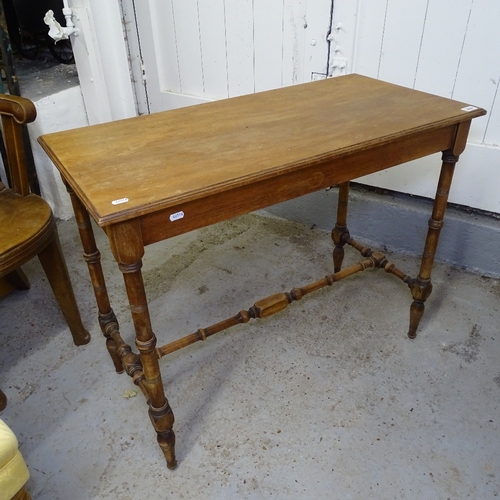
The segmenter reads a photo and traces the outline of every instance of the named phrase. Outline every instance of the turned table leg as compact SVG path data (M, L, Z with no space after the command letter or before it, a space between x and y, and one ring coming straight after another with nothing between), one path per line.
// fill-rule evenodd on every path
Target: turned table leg
M428 223L428 230L419 273L417 277L410 285L410 289L414 300L413 301L410 308L410 322L408 334L409 338L415 338L417 329L425 309L424 303L430 295L432 291L431 274L440 233L442 226L455 165L459 157L449 152L444 152L442 158L442 167L435 198L431 217Z
M87 264L99 312L99 323L102 331L106 339L106 345L116 370L119 374L123 372L123 363L116 344L112 337L112 333L118 330L118 322L110 304L101 264L100 253L96 245L95 239L89 215L87 211L72 189L67 185L67 189L70 195L79 232L84 252L84 258Z
M174 469L177 465L175 454L175 435L173 430L174 416L164 392L156 346L156 338L152 329L146 295L141 271L144 249L139 222L133 220L113 225L106 229L113 253L123 275L136 335L136 345L139 350L142 367L142 382L148 401L150 418L157 435L158 442L164 454L169 469Z
M335 226L332 232L332 238L335 244L333 252L334 272L340 272L344 257L344 246L348 241L350 237L347 227L347 216L349 187L349 182L346 182L339 185L338 199L337 218Z

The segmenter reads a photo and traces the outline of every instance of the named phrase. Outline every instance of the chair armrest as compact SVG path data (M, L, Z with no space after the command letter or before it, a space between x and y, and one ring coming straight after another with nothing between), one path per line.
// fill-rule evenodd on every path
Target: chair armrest
M36 109L34 104L29 99L22 97L11 95L0 94L0 115L6 115L10 116L19 124L23 125L34 121L36 117Z

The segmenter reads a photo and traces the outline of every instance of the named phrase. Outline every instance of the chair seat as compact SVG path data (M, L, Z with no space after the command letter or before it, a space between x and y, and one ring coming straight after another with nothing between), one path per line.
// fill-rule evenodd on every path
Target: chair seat
M29 478L29 473L25 462L21 454L18 449L18 442L16 437L9 427L0 419L0 500L10 500L21 490Z
M4 275L19 266L19 260L26 261L32 258L51 241L56 226L50 207L45 200L36 195L32 194L21 196L8 189L0 191L0 275Z

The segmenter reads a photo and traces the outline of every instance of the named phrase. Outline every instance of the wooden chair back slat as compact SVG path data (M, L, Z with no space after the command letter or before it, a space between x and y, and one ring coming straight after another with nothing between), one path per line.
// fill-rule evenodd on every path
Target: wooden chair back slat
M2 132L6 155L7 164L4 166L8 174L10 186L15 192L24 196L30 193L30 188L28 176L27 159L24 145L23 130L24 125L35 120L36 116L36 109L33 103L29 100L21 97L8 95L0 95L0 112L2 119Z

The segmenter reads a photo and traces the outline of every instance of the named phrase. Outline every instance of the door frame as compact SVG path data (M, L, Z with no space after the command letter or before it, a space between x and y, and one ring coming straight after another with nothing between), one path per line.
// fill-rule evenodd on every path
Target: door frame
M128 59L129 51L124 28L121 0L68 0L69 6L72 10L74 23L79 32L77 36L71 34L71 40L82 93L89 123L94 124L135 116L138 108L136 92L131 81L136 77L131 72Z

